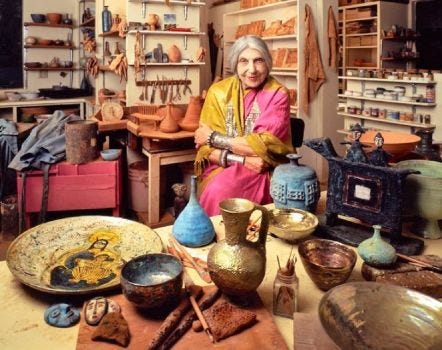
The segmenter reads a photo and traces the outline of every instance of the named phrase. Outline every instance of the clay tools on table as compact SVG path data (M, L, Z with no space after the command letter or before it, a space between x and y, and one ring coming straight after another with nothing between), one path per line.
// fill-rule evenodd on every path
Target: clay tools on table
M206 270L196 263L195 259L188 253L186 249L182 247L172 235L171 235L169 239L169 243L173 249L174 248L177 251L179 255L181 255L187 259L192 265L195 269L204 282L208 283L212 282L211 278L209 274Z

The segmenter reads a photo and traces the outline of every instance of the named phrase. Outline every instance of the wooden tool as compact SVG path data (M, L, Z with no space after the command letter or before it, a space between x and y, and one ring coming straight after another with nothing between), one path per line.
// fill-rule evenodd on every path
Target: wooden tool
M171 245L181 254L187 258L203 280L203 281L207 283L211 283L212 281L210 276L209 273L196 263L193 257L188 253L186 249L182 247L172 235L170 235L170 240L169 238L170 245Z
M183 276L183 277L185 288L188 294L190 302L204 330L213 344L215 341L208 325L196 300L194 292L194 287L193 289L194 284L191 278L185 270Z
M405 255L398 253L395 254L399 257L399 258L408 262L414 265L419 266L423 268L425 268L435 272L442 273L442 268L438 267L418 259Z

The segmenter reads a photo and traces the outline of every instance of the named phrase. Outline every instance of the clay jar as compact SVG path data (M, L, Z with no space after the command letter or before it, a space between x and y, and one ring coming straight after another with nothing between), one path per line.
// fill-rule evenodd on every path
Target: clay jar
M167 52L169 59L169 61L173 63L177 63L181 62L181 53L179 49L176 45L172 45L168 50Z
M166 108L167 112L165 116L161 122L159 127L160 131L164 132L165 133L172 133L177 132L181 129L180 128L177 121L175 119L172 114L172 104L168 103Z
M186 131L194 131L198 128L199 124L200 115L202 107L202 100L200 96L191 96L184 118L179 124L182 129Z
M149 26L149 30L155 30L157 29L157 25L159 21L159 16L156 14L149 14L147 17L147 22L146 22Z

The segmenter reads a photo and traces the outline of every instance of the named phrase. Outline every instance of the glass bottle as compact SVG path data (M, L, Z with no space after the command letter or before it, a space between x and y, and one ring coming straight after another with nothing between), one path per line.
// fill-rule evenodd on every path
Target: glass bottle
M281 268L278 271L274 281L273 290L273 314L293 319L293 313L297 311L298 307L298 303L299 281L295 271L294 264L293 269Z
M109 32L111 28L112 22L112 15L108 8L108 6L104 6L104 8L102 12L102 31L105 32Z

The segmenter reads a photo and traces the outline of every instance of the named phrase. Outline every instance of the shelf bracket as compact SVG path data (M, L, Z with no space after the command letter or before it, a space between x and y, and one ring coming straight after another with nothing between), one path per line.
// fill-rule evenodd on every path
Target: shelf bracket
M188 5L186 5L183 7L184 13L184 20L187 21L188 15Z
M183 41L184 41L183 45L185 50L187 50L187 38L188 40L187 35L184 35Z

